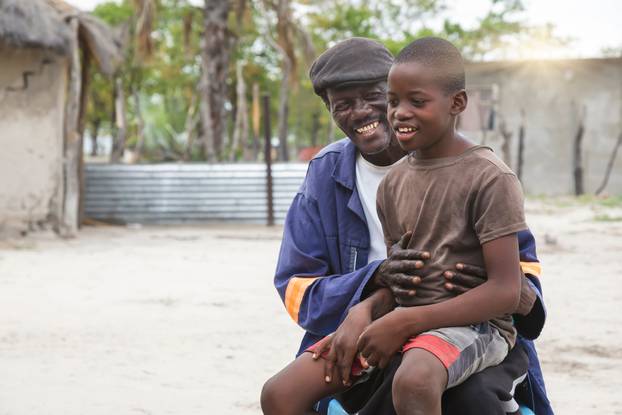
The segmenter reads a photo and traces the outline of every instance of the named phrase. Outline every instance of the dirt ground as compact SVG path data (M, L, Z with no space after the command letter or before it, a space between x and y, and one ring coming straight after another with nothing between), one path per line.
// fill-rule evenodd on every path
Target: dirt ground
M255 226L166 227L97 227L85 227L77 240L62 240L48 234L38 234L24 239L0 242L0 415L63 414L260 414L258 399L262 382L292 358L302 333L288 317L271 283L282 230ZM620 342L622 290L618 279L622 263L622 210L600 202L575 202L563 199L545 200L529 200L527 207L528 221L537 237L544 274L542 278L549 312L546 330L537 343L551 399L558 414L622 414L622 348Z

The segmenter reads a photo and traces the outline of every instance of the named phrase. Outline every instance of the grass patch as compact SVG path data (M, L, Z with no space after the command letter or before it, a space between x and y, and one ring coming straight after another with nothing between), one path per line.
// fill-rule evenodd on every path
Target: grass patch
M550 196L541 194L539 195L529 195L528 199L540 201L555 207L562 208L568 208L579 205L580 206L600 206L610 208L622 208L622 196L601 196L589 195L573 196L569 195L561 196Z
M599 214L594 216L594 220L598 222L622 222L622 216L615 216L607 214Z

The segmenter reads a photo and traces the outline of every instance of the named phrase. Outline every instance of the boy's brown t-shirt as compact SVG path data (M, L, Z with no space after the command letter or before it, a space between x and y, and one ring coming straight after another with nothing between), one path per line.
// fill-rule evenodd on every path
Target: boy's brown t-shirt
M492 240L527 229L524 217L522 188L516 176L487 146L473 146L457 157L421 160L411 156L389 171L379 186L377 197L377 209L388 249L408 231L414 231L408 248L432 252L431 258L421 272L422 281L411 301L397 300L404 306L426 305L440 302L454 297L444 287L443 271L453 269L456 263L461 262L485 267L481 245ZM491 320L512 347L515 341L516 335L510 315Z

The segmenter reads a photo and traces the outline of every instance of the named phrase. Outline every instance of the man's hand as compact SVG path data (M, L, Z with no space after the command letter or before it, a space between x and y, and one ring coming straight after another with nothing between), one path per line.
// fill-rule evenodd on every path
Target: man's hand
M416 295L416 289L421 281L421 277L415 273L424 266L424 261L430 258L430 253L407 248L412 234L411 230L402 236L398 242L391 247L388 257L378 268L374 276L374 283L378 286L390 288L396 298L408 298Z
M478 266L461 263L457 263L454 270L448 270L443 273L445 279L444 288L456 295L462 294L469 290L478 286L485 282L487 277L486 270L483 268Z
M336 376L340 377L343 384L349 387L350 381L351 367L357 353L357 341L360 335L364 330L372 321L372 309L365 303L360 303L349 310L345 319L334 334L323 340L320 346L314 354L313 358L318 359L322 353L328 350L328 353L325 359L325 378L326 382L331 382Z
M385 367L396 352L398 352L411 334L405 333L402 322L401 308L391 312L370 324L363 332L358 339L357 346L359 351L369 366L377 366L381 368Z

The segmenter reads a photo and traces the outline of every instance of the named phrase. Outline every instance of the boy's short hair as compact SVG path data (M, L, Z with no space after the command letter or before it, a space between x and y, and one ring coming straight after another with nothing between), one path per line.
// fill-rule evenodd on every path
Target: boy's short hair
M464 62L460 52L452 43L444 39L436 37L423 37L412 42L401 50L395 59L395 65L414 62L420 63L428 67L433 67L438 74L443 88L447 93L452 93L460 90L465 89L465 77Z

